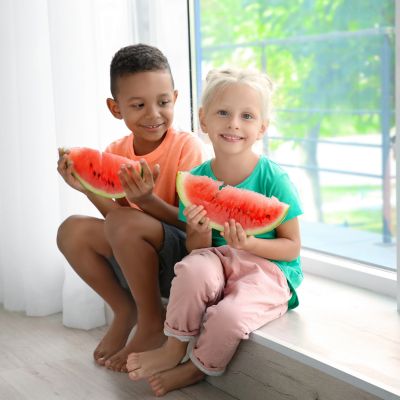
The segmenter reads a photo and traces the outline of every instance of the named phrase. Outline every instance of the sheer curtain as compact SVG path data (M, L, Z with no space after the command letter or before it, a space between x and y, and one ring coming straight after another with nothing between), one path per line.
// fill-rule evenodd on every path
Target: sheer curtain
M0 200L0 301L7 310L21 311L31 316L40 316L62 311L65 326L87 329L103 325L105 321L104 302L75 273L56 248L56 234L59 224L70 214L100 215L84 196L68 187L58 175L56 169L58 147L87 146L103 149L112 141L127 133L126 125L112 117L107 108L105 99L109 96L109 64L114 53L123 46L138 42L148 43L159 47L168 56L179 93L175 116L175 126L190 130L190 89L188 61L188 42L186 1L177 0L0 0L0 48L1 52L0 75L0 181L2 185Z
M104 303L71 269L58 251L55 241L58 226L67 215L78 213L98 215L89 202L80 194L67 187L56 172L57 147L78 145L103 148L111 141L125 134L126 128L111 117L104 101L109 95L109 63L116 50L137 40L135 32L135 2L123 0L0 0L0 47L1 53L0 74L0 177L2 185L0 200L0 301L7 310L22 311L31 316L40 316L63 311L64 325L88 329L105 323Z

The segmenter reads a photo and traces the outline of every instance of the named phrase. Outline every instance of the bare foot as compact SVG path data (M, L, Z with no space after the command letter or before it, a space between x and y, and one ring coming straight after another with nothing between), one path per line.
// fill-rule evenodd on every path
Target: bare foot
M186 353L188 342L182 342L173 337L169 337L166 343L161 347L150 351L139 353L133 353L128 356L127 365L130 379L135 380L143 379L162 371L168 370L178 365Z
M105 335L100 342L96 348L93 354L95 360L98 364L103 366L109 358L124 347L131 331L136 321L135 313L130 313L129 317L126 314L122 315L115 315L112 323Z
M190 360L184 364L179 365L172 369L155 374L148 378L148 383L149 383L154 394L158 397L162 396L169 392L173 390L179 389L196 383L204 379L205 375L202 371L200 371Z
M126 365L127 361L128 355L134 352L141 352L156 349L163 345L166 340L165 336L161 330L154 332L145 334L139 330L135 333L132 339L119 351L110 357L108 359L105 363L105 366L109 369L119 372L128 372Z

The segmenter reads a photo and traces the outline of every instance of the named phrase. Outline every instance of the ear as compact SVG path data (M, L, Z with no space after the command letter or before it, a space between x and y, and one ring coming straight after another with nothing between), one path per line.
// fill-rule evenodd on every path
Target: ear
M174 101L173 99L174 105L176 101L178 96L178 90L174 90Z
M107 98L107 104L108 108L114 117L118 119L123 119L123 117L122 117L118 103L114 99L110 98Z
M267 129L269 125L269 120L266 120L262 122L259 133L257 138L260 139L263 137L266 132Z
M199 109L199 121L201 129L203 133L207 133L207 129L205 121L205 112L203 108L201 106Z

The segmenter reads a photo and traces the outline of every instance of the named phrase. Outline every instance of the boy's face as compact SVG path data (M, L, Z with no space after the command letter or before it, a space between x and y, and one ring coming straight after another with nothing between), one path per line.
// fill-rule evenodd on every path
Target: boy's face
M168 71L161 70L159 71L148 71L127 75L119 78L117 82L118 88L116 99L107 99L107 103L110 110L115 117L119 119L123 119L126 125L135 135L135 150L151 151L155 148L162 142L164 135L168 128L172 125L174 106L177 96L177 92L173 89L171 76Z

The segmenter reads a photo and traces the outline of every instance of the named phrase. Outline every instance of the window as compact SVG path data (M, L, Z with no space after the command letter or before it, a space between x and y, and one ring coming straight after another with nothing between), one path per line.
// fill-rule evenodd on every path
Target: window
M195 45L197 94L201 93L202 81L210 68L228 65L256 68L268 72L277 85L275 100L275 122L268 132L260 149L287 170L300 192L305 212L301 220L303 247L392 271L396 270L396 192L394 143L395 139L394 96L394 73L395 61L394 52L395 0L353 0L310 0L301 2L250 0L195 0L192 4L193 17L192 32Z

